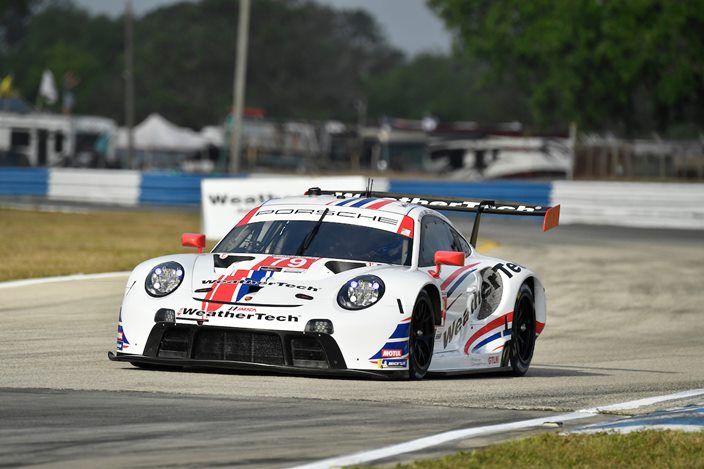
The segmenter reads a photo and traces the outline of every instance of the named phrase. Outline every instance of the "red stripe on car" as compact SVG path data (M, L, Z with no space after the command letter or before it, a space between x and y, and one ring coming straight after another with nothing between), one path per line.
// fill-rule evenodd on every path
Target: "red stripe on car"
M388 200L382 200L374 203L364 208L375 210L379 209L391 203L395 202L395 200L390 200L386 199Z
M414 219L408 216L404 216L398 229L397 234L401 234L403 236L413 239L414 235Z
M480 264L481 263L475 263L463 267L459 269L458 269L449 276L441 285L441 289L444 290L460 275L467 270Z
M502 327L508 322L512 322L513 316L513 312L510 312L492 321L480 329L474 334L470 338L465 345L464 349L464 353L468 355L472 344L478 339L482 336L493 330L497 328Z
M545 326L545 323L537 322L536 323L536 334L540 334L543 330Z
M251 210L238 222L236 226L246 225L255 214L260 207L258 206Z

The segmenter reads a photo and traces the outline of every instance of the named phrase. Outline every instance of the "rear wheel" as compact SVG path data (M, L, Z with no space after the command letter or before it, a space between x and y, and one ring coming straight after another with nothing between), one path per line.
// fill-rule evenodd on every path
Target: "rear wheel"
M528 370L532 359L536 337L536 325L534 299L533 294L530 288L527 284L522 284L519 290L514 308L509 356L512 370L511 374L515 376L523 376Z
M413 380L419 380L424 378L430 365L432 359L434 343L435 324L432 304L429 296L426 291L421 291L414 306L409 335L409 378Z

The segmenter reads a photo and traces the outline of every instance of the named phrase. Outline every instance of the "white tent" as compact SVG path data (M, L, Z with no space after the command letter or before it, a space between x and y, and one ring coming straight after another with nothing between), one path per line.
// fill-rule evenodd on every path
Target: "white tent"
M207 126L201 129L200 136L204 138L205 141L212 145L216 147L222 147L224 144L224 130L222 126Z
M133 132L135 149L143 151L188 152L200 151L205 148L207 144L207 140L198 133L190 129L177 126L158 114L152 113L142 122L134 128ZM118 135L117 144L118 149L127 149L127 129L121 128Z

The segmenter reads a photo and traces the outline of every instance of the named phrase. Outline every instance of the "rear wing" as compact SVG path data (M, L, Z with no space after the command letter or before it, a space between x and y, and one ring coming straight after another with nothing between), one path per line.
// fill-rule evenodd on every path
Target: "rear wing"
M440 211L453 211L469 213L476 213L470 243L475 246L476 244L481 213L520 216L543 217L543 231L547 231L559 225L560 205L550 206L533 205L507 201L486 200L424 195L416 195L386 192L368 191L330 191L314 187L307 190L305 195L332 195L340 198L357 197L370 197L396 200L400 202L415 204L428 207Z

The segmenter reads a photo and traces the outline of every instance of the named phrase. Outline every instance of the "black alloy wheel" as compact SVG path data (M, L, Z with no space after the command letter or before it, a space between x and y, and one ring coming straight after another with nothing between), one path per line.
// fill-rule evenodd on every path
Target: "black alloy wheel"
M536 337L536 330L535 307L533 294L529 286L524 283L519 289L516 300L513 315L511 338L509 353L511 368L511 374L515 376L523 376L528 371L533 355Z
M410 328L409 339L409 378L413 380L419 380L424 378L431 363L433 352L435 336L435 324L432 304L429 296L426 291L421 291L414 306Z

